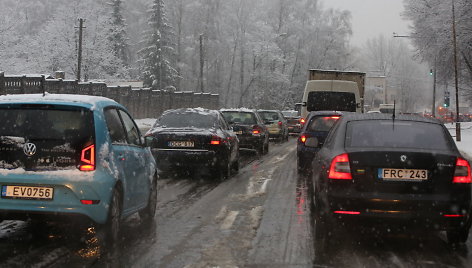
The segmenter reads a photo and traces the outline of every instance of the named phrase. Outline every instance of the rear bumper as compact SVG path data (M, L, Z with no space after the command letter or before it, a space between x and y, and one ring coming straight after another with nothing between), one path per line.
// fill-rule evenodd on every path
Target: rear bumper
M306 146L300 144L300 142L298 142L297 149L297 156L298 162L300 167L307 168L316 155L316 153L321 149L319 148L306 147Z
M260 135L256 136L255 135L247 136L238 135L239 143L239 147L241 148L252 149L256 149L260 147L261 147L264 142L264 136Z
M116 183L116 179L102 172L90 172L82 173L72 171L69 175L41 175L37 171L36 174L12 174L5 176L0 176L0 186L6 185L33 186L52 187L54 190L53 200L45 200L0 198L0 219L22 220L26 218L37 217L48 217L50 220L70 217L75 218L79 217L84 218L96 223L103 224L106 222L108 214L108 204L111 197L111 191ZM99 204L87 205L82 204L80 200L99 200Z
M357 222L365 226L377 225L392 228L404 228L405 226L416 228L431 230L448 230L466 226L470 226L471 218L471 211L470 200L465 199L461 200L455 199L454 201L449 195L439 194L430 195L412 194L390 194L382 195L370 193L354 193L350 192L344 188L344 190L337 189L337 192L330 189L322 202L323 212L337 220Z
M155 157L157 163L157 167L161 170L166 170L171 169L177 167L202 167L200 166L210 167L215 166L218 162L222 160L223 155L218 153L214 151L204 150L179 150L153 149L153 153Z

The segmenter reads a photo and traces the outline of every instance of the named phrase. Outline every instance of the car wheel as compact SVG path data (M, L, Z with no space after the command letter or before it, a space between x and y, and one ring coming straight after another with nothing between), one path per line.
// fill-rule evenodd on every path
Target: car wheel
M150 191L149 196L148 203L146 207L143 210L139 211L140 218L141 218L143 222L151 222L154 218L156 212L157 200L157 174L155 174L153 180Z
M239 153L232 165L232 169L235 175L236 174L239 172L239 171Z
M466 242L468 238L469 233L469 229L467 228L457 228L459 229L450 230L446 232L447 236L447 240L449 244L461 244Z
M264 143L260 143L262 144L258 145L258 149L257 150L259 155L264 155L265 153L265 147Z
M267 141L268 142L264 144L264 154L268 154L269 150L269 142Z
M222 180L227 179L230 177L231 171L231 165L228 157L227 159L222 161L222 164L216 167L215 168L213 175L214 176L216 180Z
M119 190L115 188L112 195L111 201L109 205L108 217L107 221L103 227L105 234L105 244L113 245L119 241L121 228L121 194Z

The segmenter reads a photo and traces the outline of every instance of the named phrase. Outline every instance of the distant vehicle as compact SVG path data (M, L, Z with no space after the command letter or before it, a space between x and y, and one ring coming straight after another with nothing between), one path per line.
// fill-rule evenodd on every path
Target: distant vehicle
M342 116L330 133L321 149L316 155L313 161L313 178L315 217L315 238L320 246L331 241L335 226L370 228L404 232L405 230L438 231L446 231L448 241L453 244L467 241L471 221L471 171L469 162L461 156L448 130L438 120L414 116L398 115L393 121L390 115L382 114L374 114L368 115L347 113ZM323 252L323 246L317 250Z
M395 112L397 114L399 114L400 113L399 106L395 104L380 104L379 107L379 112L382 113L393 114Z
M62 220L91 222L104 231L107 242L116 242L119 236L121 223L124 218L138 212L142 218L148 220L153 218L156 210L157 194L157 175L156 164L149 148L143 141L137 126L125 108L114 101L101 97L74 95L46 94L27 94L25 95L9 95L0 97L0 149L0 184L2 188L0 207L1 218L13 220L30 218L37 221Z
M285 111L281 111L283 115L285 118L294 117L298 117L298 111L294 110L283 110Z
M288 129L289 134L291 134L300 133L301 129L302 129L301 118L297 116L295 117L286 117Z
M270 138L278 139L280 142L288 140L289 136L287 121L280 111L276 110L256 110L261 117L268 129Z
M306 84L302 102L301 115L304 119L308 114L308 112L325 110L330 111L362 112L366 73L356 72L330 71L324 70L309 70L309 78Z
M259 115L255 110L242 108L240 109L222 109L220 110L226 120L230 125L237 136L239 140L239 144L240 148L251 149L255 150L261 155L267 154L269 151L269 134L268 130L263 121Z
M152 128L146 134L146 138L151 145L153 153L157 160L158 168L163 171L181 171L190 168L198 168L205 167L209 169L213 176L223 179L230 177L231 170L239 171L239 144L238 139L219 111L199 108L180 108L182 109L169 110L165 111L156 121Z
M311 162L323 144L329 132L332 127L342 115L342 112L330 111L320 111L316 112L310 112L307 118L307 122L300 133L297 143L297 165L299 174L303 174L307 169L311 168Z
M367 113L382 113L378 110L370 110L372 111L368 111Z

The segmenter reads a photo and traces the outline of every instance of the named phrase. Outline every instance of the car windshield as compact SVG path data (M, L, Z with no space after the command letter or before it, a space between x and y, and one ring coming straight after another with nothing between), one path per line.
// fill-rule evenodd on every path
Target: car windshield
M214 128L216 124L217 120L217 116L210 114L205 114L193 112L170 112L166 113L156 120L154 127L171 128L201 128L205 129Z
M231 124L241 124L250 125L257 124L257 121L255 116L254 113L246 112L223 111L222 113L226 121Z
M282 120L277 112L265 111L260 111L257 113L259 113L264 121L277 121Z
M400 121L368 120L366 121L355 121L347 123L346 147L360 147L369 148L373 147L390 148L428 149L437 150L444 150L449 151L451 147L443 128L439 124L407 121Z

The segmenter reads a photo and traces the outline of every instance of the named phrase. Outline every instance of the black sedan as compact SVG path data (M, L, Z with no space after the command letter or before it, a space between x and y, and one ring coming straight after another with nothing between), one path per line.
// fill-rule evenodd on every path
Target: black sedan
M161 171L180 171L189 169L198 169L202 167L206 167L210 169L211 173L218 178L228 178L232 170L237 171L239 168L239 144L238 139L229 126L220 112L216 110L210 110L198 108L181 108L183 109L170 110L166 111L156 121L153 127L147 132L146 137L147 141L151 144L153 154Z
M318 242L329 241L328 236L333 234L333 226L373 226L402 232L414 230L429 231L446 231L448 241L453 244L466 242L471 224L471 174L469 162L462 157L448 131L439 121L415 116L398 116L394 118L388 114L359 114L345 113L333 127L324 144L313 161L313 177L315 213L315 237ZM327 243L317 243L322 246Z
M261 155L267 154L269 150L269 132L262 119L256 111L250 109L242 108L240 109L224 109L220 110L224 116L226 120L232 127L234 131L238 136L240 143L240 148L250 149L254 149Z

